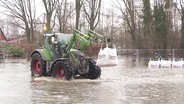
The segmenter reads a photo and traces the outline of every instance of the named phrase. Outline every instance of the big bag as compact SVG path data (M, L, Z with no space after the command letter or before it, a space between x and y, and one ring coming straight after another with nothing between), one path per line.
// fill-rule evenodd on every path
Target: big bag
M99 66L117 66L118 64L117 51L115 45L114 48L109 48L107 45L103 50L101 46L101 48L98 54L97 63L95 63Z

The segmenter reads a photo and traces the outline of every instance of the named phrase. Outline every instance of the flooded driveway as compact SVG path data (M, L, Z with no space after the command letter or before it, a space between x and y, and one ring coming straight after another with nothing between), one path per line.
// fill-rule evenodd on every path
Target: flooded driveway
M90 104L182 104L184 101L184 70L178 69L153 69L149 70L146 66L138 66L132 67L129 62L126 63L124 59L120 59L120 65L115 67L102 67L102 74L100 79L95 80L81 79L77 79L69 81L65 81L59 80L49 77L43 77L32 79L30 73L30 69L29 64L26 60L22 59L6 59L4 60L0 60L0 104L54 104Z

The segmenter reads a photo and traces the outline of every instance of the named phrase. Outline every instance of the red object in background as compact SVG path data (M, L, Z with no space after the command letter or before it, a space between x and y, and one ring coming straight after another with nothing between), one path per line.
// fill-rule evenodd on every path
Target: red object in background
M6 41L6 38L2 30L1 29L0 27L0 41Z

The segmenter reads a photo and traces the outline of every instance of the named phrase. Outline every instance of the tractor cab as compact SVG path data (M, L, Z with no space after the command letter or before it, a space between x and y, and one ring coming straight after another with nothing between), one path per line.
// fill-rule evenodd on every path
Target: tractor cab
M44 35L45 39L45 43L46 45L51 44L49 45L54 44L58 44L59 43L64 44L68 44L68 42L72 36L72 34L67 34L59 33L56 33L52 34L46 34Z
M44 35L45 39L44 44L44 48L47 48L45 49L50 50L50 52L54 57L54 59L61 57L65 57L64 56L66 53L66 48L68 45L68 43L70 39L72 36L72 34L54 33L56 34L46 34Z

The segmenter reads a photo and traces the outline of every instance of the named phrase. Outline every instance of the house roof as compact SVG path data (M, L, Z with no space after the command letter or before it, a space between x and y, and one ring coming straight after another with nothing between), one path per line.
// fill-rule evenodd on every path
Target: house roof
M0 29L0 41L7 41L7 40L1 28Z

